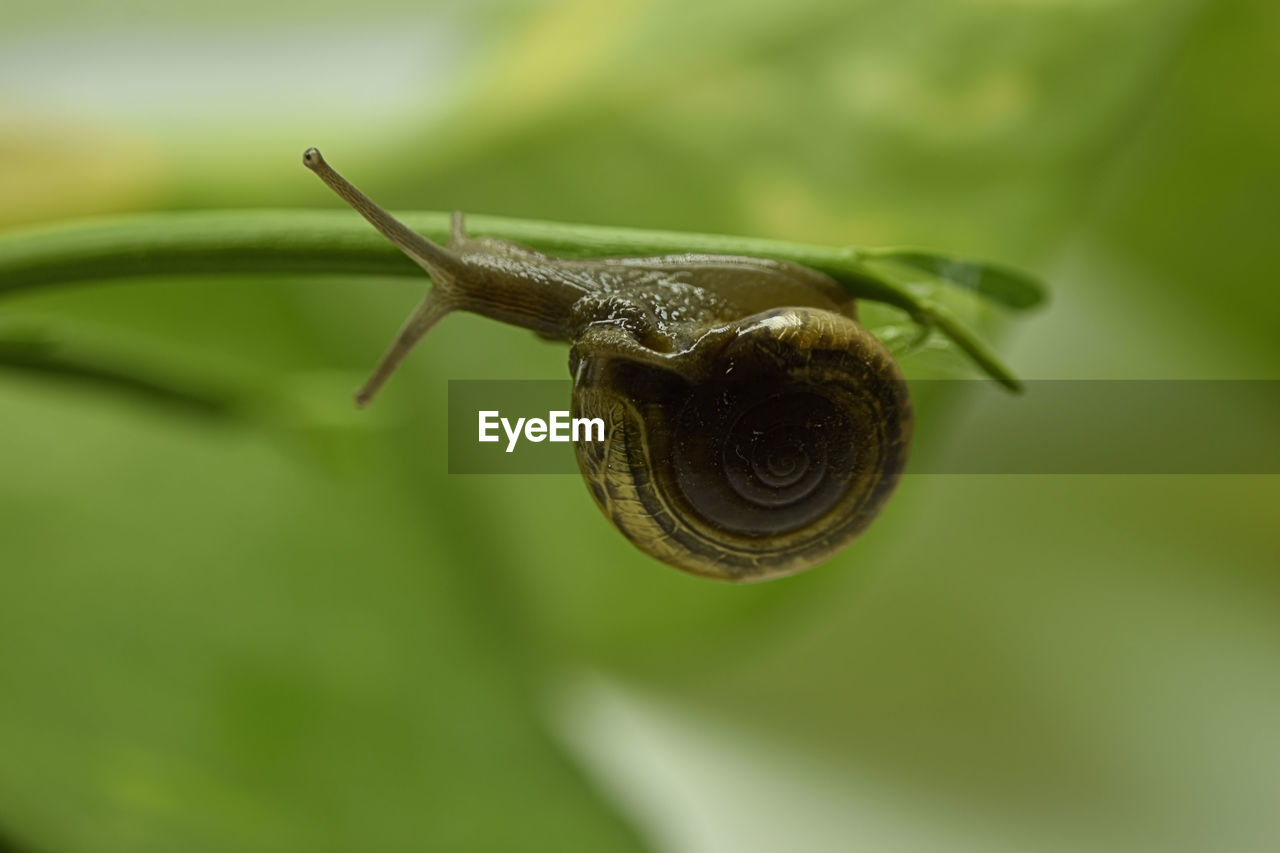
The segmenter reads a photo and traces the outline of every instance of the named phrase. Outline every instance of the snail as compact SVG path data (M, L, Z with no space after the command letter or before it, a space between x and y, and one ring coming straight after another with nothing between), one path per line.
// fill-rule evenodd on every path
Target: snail
M571 342L572 416L604 419L605 441L575 441L578 464L595 502L615 526L640 549L671 566L702 576L739 583L786 576L823 562L852 542L878 515L893 491L906 462L912 429L912 407L902 373L885 346L858 322L854 299L833 278L808 267L772 259L707 254L581 259L556 258L502 239L468 236L462 214L454 213L448 246L437 245L399 222L339 175L313 147L304 153L304 164L430 275L434 283L356 396L357 405L366 406L413 347L444 315L463 310L534 330L543 337Z

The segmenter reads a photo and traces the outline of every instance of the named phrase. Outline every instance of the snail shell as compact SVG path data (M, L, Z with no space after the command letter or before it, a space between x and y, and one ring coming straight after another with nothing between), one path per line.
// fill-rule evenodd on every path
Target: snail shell
M732 336L709 336L695 349L698 375L685 376L613 356L584 357L577 370L573 400L574 416L604 418L607 440L575 444L580 467L598 506L630 540L657 559L695 574L735 581L755 581L794 573L826 560L865 530L891 495L906 461L912 426L911 405L901 373L883 345L851 317L823 309L783 307L745 317L730 324Z

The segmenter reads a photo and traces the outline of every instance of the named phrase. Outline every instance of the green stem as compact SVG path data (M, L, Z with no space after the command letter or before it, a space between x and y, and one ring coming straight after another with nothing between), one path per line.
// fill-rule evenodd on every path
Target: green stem
M251 409L252 397L238 385L208 381L187 371L180 379L149 367L148 363L125 360L109 352L82 345L76 335L76 344L70 345L42 331L0 329L0 369L18 372L86 387L112 390L210 419L228 419L244 415Z
M262 273L419 277L421 269L358 218L347 211L308 210L254 210L143 214L17 231L0 235L0 295L62 283L163 275ZM891 304L947 334L989 374L1010 387L1018 387L1008 368L956 317L870 265L884 253L754 238L557 223L469 214L468 232L518 242L553 255L566 257L633 256L690 253L746 255L787 260L823 271L844 285L854 297ZM1004 271L999 291L983 294L1017 308L1036 304L1044 293L1032 279ZM450 228L449 213L413 212L398 215L409 227L439 242L447 242ZM968 264L959 283L969 287L988 265ZM916 253L915 265L923 269L928 253ZM945 278L949 266L938 264L933 274Z

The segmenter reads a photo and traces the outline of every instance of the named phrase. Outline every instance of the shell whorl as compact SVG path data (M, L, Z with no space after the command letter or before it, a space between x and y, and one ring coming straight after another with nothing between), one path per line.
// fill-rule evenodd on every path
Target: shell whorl
M797 572L823 561L857 537L872 521L890 495L905 464L912 426L911 405L901 372L881 343L851 317L817 308L781 308L741 319L730 336L708 336L707 351L697 353L700 375L693 377L616 357L598 357L581 366L574 391L574 417L602 417L606 423L606 441L576 445L580 467L598 504L628 538L654 557L696 574L737 581L761 580Z

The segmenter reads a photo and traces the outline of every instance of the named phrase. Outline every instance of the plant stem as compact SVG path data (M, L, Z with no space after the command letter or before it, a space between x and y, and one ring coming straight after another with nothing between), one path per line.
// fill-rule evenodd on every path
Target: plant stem
M135 277L245 273L274 273L299 275L422 276L420 268L350 212L319 210L250 210L142 214L16 231L0 235L0 296L55 284ZM755 238L568 224L470 214L466 221L470 234L498 237L562 257L634 256L698 253L769 257L805 265L833 276L856 298L888 303L948 335L994 378L1013 388L1018 384L1008 369L959 319L870 265L888 250L865 251ZM1033 280L1000 268L1001 290L983 294L1017 308L1038 303L1044 293ZM413 212L398 215L409 227L438 242L447 242L450 228L449 213ZM971 288L989 266L975 263L957 267L950 261L932 274L943 277L952 267L963 270L964 278L949 278ZM931 255L915 252L916 266Z

